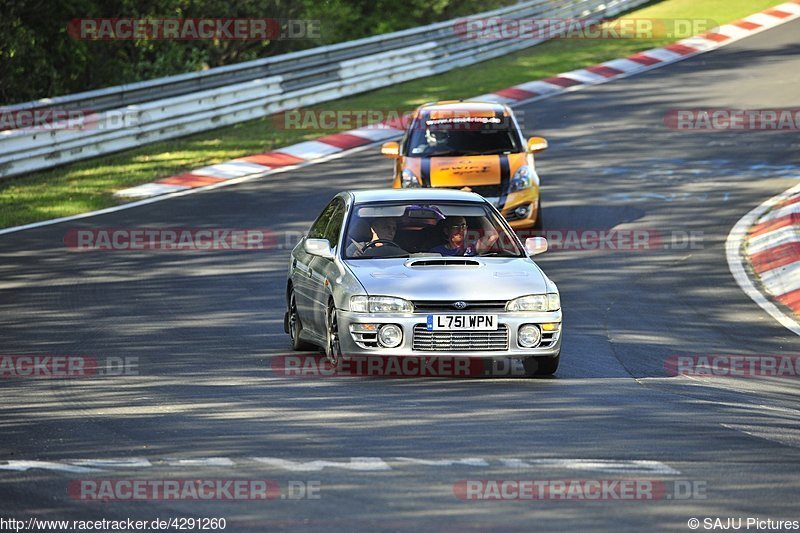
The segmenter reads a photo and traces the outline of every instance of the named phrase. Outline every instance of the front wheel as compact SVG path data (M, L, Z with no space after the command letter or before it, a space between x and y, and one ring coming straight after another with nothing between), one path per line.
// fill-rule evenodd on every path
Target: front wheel
M530 377L543 376L548 376L554 374L558 369L560 361L560 353L554 357L531 357L523 360L522 362L525 370L525 374Z
M327 338L325 354L331 365L335 368L339 363L342 355L341 351L337 315L335 304L331 301L329 302L326 314L327 332Z

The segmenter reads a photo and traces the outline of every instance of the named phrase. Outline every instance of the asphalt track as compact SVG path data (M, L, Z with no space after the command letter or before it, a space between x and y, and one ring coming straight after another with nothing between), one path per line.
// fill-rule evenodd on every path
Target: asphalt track
M277 528L392 530L664 529L686 531L689 517L800 519L800 416L797 378L745 379L667 377L663 363L673 354L798 354L800 343L743 294L728 271L723 244L732 225L753 206L795 184L800 172L800 141L796 133L687 133L665 129L662 117L669 109L703 107L796 107L800 77L800 22L795 21L711 53L641 75L520 107L528 133L546 136L552 147L539 158L547 229L647 229L665 235L703 232L702 244L689 249L664 241L648 251L562 250L543 255L540 263L561 288L566 328L561 368L554 379L297 379L270 372L271 357L290 353L282 326L287 251L210 253L75 253L63 246L70 228L187 227L267 228L280 234L304 231L321 207L339 190L387 185L390 163L373 148L343 158L250 182L83 220L6 235L0 239L0 353L139 358L139 375L62 380L4 379L0 413L0 516L60 519L226 517L229 531L264 531ZM77 501L66 494L69 480L88 478L179 479L222 478L320 481L321 497L315 500L102 502ZM452 485L466 479L621 479L699 482L705 487L705 499L642 501L460 501ZM48 469L9 470L1 461L56 461L143 457L150 464L89 473ZM381 458L390 469L357 470L333 466L300 472L254 456L296 461L347 461L352 457ZM230 461L180 463L175 460L227 457Z

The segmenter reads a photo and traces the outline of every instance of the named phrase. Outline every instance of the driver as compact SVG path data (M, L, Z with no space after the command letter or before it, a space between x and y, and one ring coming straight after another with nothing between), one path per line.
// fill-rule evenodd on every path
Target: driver
M393 241L397 230L397 222L395 218L391 217L380 217L374 219L371 223L370 227L371 235L371 240L359 242L351 238L351 241L346 250L348 257L356 257L360 256L370 247L380 248L386 244L378 241Z
M469 244L467 237L467 231L468 227L466 220L463 216L451 216L444 220L442 224L443 231L447 240L444 244L439 245L429 250L433 253L438 253L444 256L475 256L490 249L497 240L498 236L497 232L492 229L485 231L485 235L479 239L473 244Z

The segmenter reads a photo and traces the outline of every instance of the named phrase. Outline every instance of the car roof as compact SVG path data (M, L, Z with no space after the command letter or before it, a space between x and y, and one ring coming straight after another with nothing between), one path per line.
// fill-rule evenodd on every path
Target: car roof
M459 100L451 100L449 101L443 101L427 103L419 107L419 111L428 111L442 110L468 112L486 112L503 113L508 111L508 107L504 104L493 102L470 100L461 101Z
M448 189L426 188L411 188L409 189L381 189L350 191L345 191L344 194L349 194L353 199L355 204L362 203L386 201L453 201L486 202L483 197L475 193L458 190Z

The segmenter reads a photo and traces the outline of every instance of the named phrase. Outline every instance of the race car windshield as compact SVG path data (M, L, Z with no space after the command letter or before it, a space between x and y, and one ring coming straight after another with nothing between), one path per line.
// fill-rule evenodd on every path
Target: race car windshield
M511 153L523 151L516 128L508 117L449 117L445 118L420 118L411 128L407 145L407 155L421 157L446 156L484 155Z
M343 256L347 259L373 259L402 258L414 256L484 256L521 257L522 252L514 235L507 231L495 213L486 206L478 203L399 203L363 203L355 206L347 225Z

